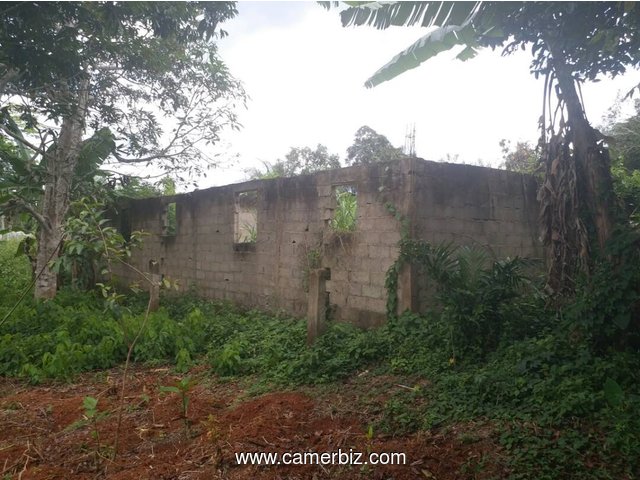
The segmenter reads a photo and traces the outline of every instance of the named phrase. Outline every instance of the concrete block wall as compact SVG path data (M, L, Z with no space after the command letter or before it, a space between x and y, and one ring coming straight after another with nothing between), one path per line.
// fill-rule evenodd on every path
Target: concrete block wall
M142 271L150 271L154 262L158 267L159 273L177 282L183 291L193 284L199 293L210 298L225 299L244 305L284 311L302 317L307 311L308 272L313 268L328 268L332 278L327 283L331 315L338 320L353 321L364 326L380 324L385 318L384 274L397 256L398 229L396 220L386 211L382 198L403 199L407 164L400 162L365 167L353 167L297 177L254 181L161 198L130 201L126 207L127 229L147 231L142 250L134 251L131 264ZM335 186L349 185L357 191L357 222L354 232L338 233L330 227L336 206ZM238 218L236 200L239 192L257 192L257 237L255 243L237 243ZM176 202L176 235L163 235L163 213L170 202ZM134 271L121 268L119 273L124 282L137 281Z
M132 264L142 271L150 271L154 262L159 273L177 281L184 291L193 284L199 293L210 298L231 300L240 304L305 316L308 304L308 271L318 268L329 269L330 278L326 281L331 317L365 326L375 326L385 321L386 303L385 274L397 257L401 226L384 204L390 204L410 219L413 236L435 242L451 240L457 243L489 244L499 255L539 255L536 222L535 184L531 178L502 171L469 166L437 163L416 159L344 168L295 177L253 181L161 198L129 201L122 214L122 230L143 230L148 233L142 249L133 253ZM336 233L330 225L336 208L335 188L346 184L357 191L357 218L355 231ZM257 237L255 243L236 243L238 219L236 202L239 193L256 191ZM408 305L419 310L420 279L407 276L402 282ZM164 212L171 201L176 203L177 226L175 235L164 235ZM137 280L134 271L121 268L119 272L125 282Z
M484 248L490 256L497 259L518 256L542 260L543 252L538 236L537 218L538 214L538 204L536 198L537 185L534 177L513 172L475 166L421 161L416 161L411 171L412 200L411 217L414 237L426 240L433 244L444 242ZM413 272L413 309L424 311L433 288L426 276Z
M432 242L446 241L450 240L460 244L481 245L492 249L498 257L519 255L524 256L536 256L542 254L537 236L537 220L536 181L530 176L507 171L474 166L421 161L416 163L412 173L413 178L411 195L415 206L413 221L416 236Z

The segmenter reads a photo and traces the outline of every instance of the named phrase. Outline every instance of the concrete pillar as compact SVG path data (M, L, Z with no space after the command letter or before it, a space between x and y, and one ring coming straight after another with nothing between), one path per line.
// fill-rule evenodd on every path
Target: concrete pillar
M400 315L407 310L413 312L417 311L417 287L414 280L415 272L415 267L410 264L405 264L401 269L398 280L398 309L397 314Z
M150 311L153 312L157 311L159 307L159 294L160 288L162 281L162 276L160 273L160 265L155 259L150 259L148 265L148 278L151 282L149 287L150 299Z
M159 309L160 293L160 288L162 281L162 275L154 273L147 274L151 281L150 290L150 312L154 312Z
M326 314L327 300L326 281L329 276L329 270L325 269L314 269L309 272L308 314L307 315L307 344L310 345L314 342L316 338L324 332L326 328Z

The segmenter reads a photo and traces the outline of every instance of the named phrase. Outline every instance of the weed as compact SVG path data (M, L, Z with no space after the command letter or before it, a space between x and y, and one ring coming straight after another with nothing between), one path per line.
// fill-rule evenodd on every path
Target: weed
M106 415L106 413L98 411L98 399L89 396L83 398L83 407L84 411L83 415L84 421L89 423L92 426L91 435L95 443L95 446L93 451L95 466L98 470L100 463L100 459L102 447L98 427L98 420Z
M197 383L188 377L184 377L173 385L169 386L160 386L160 392L175 393L179 395L181 400L181 415L183 419L185 428L185 434L189 437L189 431L188 408L190 400L190 396L189 395L191 391L196 384Z
M212 414L209 414L206 420L202 422L203 428L206 433L205 435L208 441L216 444L222 435L218 419Z

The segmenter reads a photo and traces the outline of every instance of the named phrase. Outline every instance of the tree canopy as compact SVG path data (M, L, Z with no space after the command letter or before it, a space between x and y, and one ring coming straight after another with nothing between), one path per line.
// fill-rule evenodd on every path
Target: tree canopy
M625 167L634 170L640 170L640 100L635 100L635 113L627 118L615 121L611 125L605 126L604 133L611 137L610 146L613 155L621 157Z
M279 159L272 163L264 162L264 170L254 169L247 172L250 178L255 179L261 179L281 177L289 177L299 175L312 173L342 167L338 154L330 154L326 146L318 144L314 150L309 147L291 147L284 159Z
M215 40L226 34L217 26L237 14L235 4L228 2L5 2L0 26L0 133L17 146L28 150L26 169L38 168L42 174L44 189L40 201L33 205L24 198L10 204L31 212L40 222L38 257L39 280L36 284L36 296L49 298L55 295L56 281L48 266L62 243L63 220L68 210L74 174L108 157L120 163L148 165L154 163L167 171L179 169L186 174L198 172L211 159L205 148L218 140L220 131L224 126L237 127L235 106L244 102L244 92L217 55ZM21 122L25 135L18 134L11 122L13 117ZM92 159L82 153L86 152L92 152ZM83 138L88 129L90 138Z
M166 167L198 168L196 160L206 158L207 153L196 147L217 141L221 127L237 124L232 105L245 99L242 90L218 57L214 39L226 34L217 29L219 23L235 16L236 10L232 3L180 2L153 3L127 2L7 2L0 29L0 92L5 110L10 102L29 128L37 128L42 120L59 121L69 115L85 91L87 95L85 124L92 132L107 126L113 131L116 142L113 154L121 162L146 164L157 159ZM182 120L167 127L159 119L163 117Z
M396 160L403 157L402 149L394 147L388 139L383 135L379 134L373 129L365 125L359 128L356 133L353 144L347 150L347 164L352 165L361 164L365 165L383 161Z
M513 148L510 141L504 139L500 141L500 146L502 150L503 158L503 162L502 167L509 171L532 174L536 172L540 166L540 153L528 142L517 142Z

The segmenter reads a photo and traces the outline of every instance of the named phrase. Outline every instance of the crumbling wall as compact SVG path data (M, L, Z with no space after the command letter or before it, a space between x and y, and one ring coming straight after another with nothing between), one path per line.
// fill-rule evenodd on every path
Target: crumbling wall
M412 196L415 207L413 222L415 226L415 235L433 243L446 241L489 248L499 257L510 256L536 256L540 254L536 223L537 214L536 187L535 180L530 176L507 171L474 166L431 162L416 162L416 168L412 170L414 178Z
M297 177L253 181L169 197L130 201L122 215L127 224L122 230L143 230L148 233L142 249L133 253L131 264L144 272L155 266L159 273L177 281L183 291L193 284L199 293L210 298L225 299L244 305L284 311L299 316L307 314L308 273L315 268L328 268L331 274L327 287L330 314L338 320L350 320L363 325L380 324L384 319L385 305L384 274L397 255L398 225L380 200L383 191L392 199L404 195L405 163L394 162L370 167L353 167ZM336 210L335 188L347 185L357 191L357 216L355 230L348 232L336 232L331 224ZM176 202L176 233L166 234L166 212L168 204ZM134 271L122 268L119 273L124 280L130 282L136 279ZM255 207L245 198L248 191L255 195ZM255 229L245 226L255 219Z
M132 264L143 272L154 271L177 281L183 291L193 285L204 296L301 316L308 312L308 272L320 268L327 269L326 293L331 317L365 326L378 325L385 320L386 305L385 274L397 257L401 223L389 211L394 210L409 219L413 236L435 242L451 240L457 243L477 243L489 245L499 255L537 255L535 186L531 178L498 170L406 159L367 166L356 166L296 177L253 181L168 197L130 201L121 212L121 231L143 230L148 233L142 249L133 253ZM357 202L355 226L347 231L336 231L335 220L338 209L337 191L355 195ZM409 273L401 278L401 305L419 310L420 280ZM127 282L136 281L134 270L121 268L118 273ZM175 203L175 225L169 225L169 205Z
M534 177L513 172L467 165L429 162L416 162L412 172L412 216L413 236L435 244L446 242L485 249L490 257L497 259L516 256L541 259L543 253L539 239L537 226L538 204L536 198L537 187ZM433 287L426 276L413 272L413 310L424 311L427 307Z

